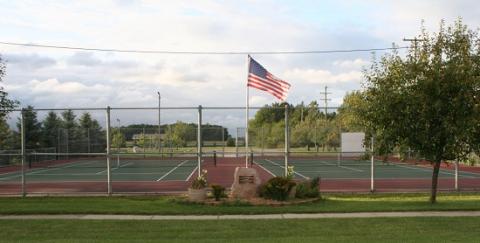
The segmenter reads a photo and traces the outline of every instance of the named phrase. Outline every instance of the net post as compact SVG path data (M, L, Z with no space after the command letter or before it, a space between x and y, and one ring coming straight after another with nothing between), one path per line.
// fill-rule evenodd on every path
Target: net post
M110 123L110 113L111 109L110 106L107 106L106 111L106 153L107 173L107 194L110 196L112 193L112 188L111 181L112 183L111 176L111 168L110 157L111 153L110 134L110 128L111 130Z
M458 191L459 191L459 186L458 182L459 178L459 163L458 159L456 160L455 161L455 190Z
M284 168L285 178L288 174L288 164L289 146L289 138L288 113L288 104L285 104L285 144L284 148L285 147Z
M370 192L374 193L373 192L375 191L375 187L374 180L375 180L374 175L375 170L374 163L374 138L372 135L371 142L371 173L370 188Z
M198 176L202 175L201 174L201 169L202 151L202 138L201 134L202 116L202 107L200 104L198 107L198 115L197 134L197 154L198 172Z
M21 183L22 193L22 197L25 197L26 195L26 186L25 169L26 149L26 143L25 138L26 140L25 131L25 113L24 115L25 109L22 109L21 114Z
M253 167L254 161L254 155L253 151L250 151L250 166Z
M217 165L217 154L215 150L213 152L213 157L214 167L218 166Z

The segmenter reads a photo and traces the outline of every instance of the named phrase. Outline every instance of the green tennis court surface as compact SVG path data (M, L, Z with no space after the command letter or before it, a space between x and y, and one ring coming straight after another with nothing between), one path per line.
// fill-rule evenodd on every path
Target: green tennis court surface
M289 166L294 166L295 178L300 179L312 178L318 176L324 179L363 179L370 178L371 174L371 162L368 160L354 160L356 161L343 160L339 161L334 159L329 160L321 159L290 159L289 160ZM431 178L432 174L432 168L424 164L418 165L395 162L384 163L381 161L375 161L375 178L380 179L411 179ZM284 159L255 159L254 163L261 167L271 174L277 176L284 175ZM455 178L454 164L447 169L441 167L439 178ZM480 173L459 170L459 178L480 178Z
M111 171L112 181L185 181L189 179L197 169L197 161L192 159L158 160L153 160L149 159L143 160L130 160L126 159L119 161L112 159L111 164ZM28 181L99 181L105 181L107 177L106 159L83 159L81 160L74 160L62 163L52 164L47 166L35 165L34 168L27 170L25 174ZM13 181L19 181L21 178L21 171L13 171L15 172L0 173L0 182Z

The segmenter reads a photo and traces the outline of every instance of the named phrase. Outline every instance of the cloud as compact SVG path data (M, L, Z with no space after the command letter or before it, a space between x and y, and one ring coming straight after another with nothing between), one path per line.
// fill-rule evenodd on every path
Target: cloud
M409 0L400 2L364 1L301 1L297 3L270 1L250 1L246 4L242 2L203 0L186 2L180 1L161 2L128 0L100 1L91 4L80 1L66 3L9 1L0 11L3 21L0 25L1 30L11 41L105 48L186 51L224 51L321 50L387 47L393 42L399 42L404 37L411 37L418 32L421 19L425 19L429 30L437 30L440 19L445 17L450 24L452 18L461 15L471 27L476 27L480 21L480 10L468 1L417 1ZM245 102L246 57L238 55L169 55L75 51L2 46L2 51L14 54L4 56L10 59L4 80L6 89L14 98L37 107L114 106L156 106L156 91L162 91L162 106L243 106ZM319 92L323 91L323 84L328 85L333 103L339 103L345 92L360 88L361 68L368 65L371 52L316 55L254 55L255 59L275 75L293 84L287 101L295 103L317 99ZM228 124L242 127L244 112L222 112L231 118L222 118L222 113L211 118ZM270 94L252 89L250 101L253 106L261 106L276 101ZM121 119L125 124L134 118L139 122L155 122L155 116L127 115ZM167 122L182 119L183 115L173 112L164 116Z
M98 66L100 63L101 65L101 60L95 57L94 56L92 52L76 52L76 53L69 57L66 62L70 65L89 66Z
M37 69L49 67L54 66L57 62L53 59L49 57L43 56L41 56L37 54L13 54L9 53L5 55L5 60L7 61L7 65L14 65L19 67L22 69Z
M124 60L116 58L115 56L110 54L106 57L106 61L99 58L92 52L76 52L71 56L66 59L66 64L73 66L83 66L91 68L92 67L104 68L106 67L123 69L126 68L131 68L139 66L136 62L129 60Z
M328 70L316 69L306 69L294 68L296 69L289 70L284 73L284 77L292 82L301 85L301 83L320 84L330 84L334 85L342 83L356 83L361 81L362 77L362 73L359 71L349 71L341 73L333 73Z
M360 69L364 67L370 63L370 62L364 60L360 58L357 58L353 60L338 60L333 62L333 65L341 68L350 69Z

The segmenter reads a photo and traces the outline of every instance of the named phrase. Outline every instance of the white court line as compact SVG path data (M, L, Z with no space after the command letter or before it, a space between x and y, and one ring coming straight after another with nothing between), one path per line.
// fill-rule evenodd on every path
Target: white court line
M264 159L267 161L273 164L285 169L285 167L277 163L267 159ZM305 179L310 179L310 178L303 175L299 173L294 171L294 173L304 178Z
M421 168L417 167L405 166L397 164L393 164L396 166L404 168L413 169L424 171L432 172L432 169ZM451 173L440 170L439 173L444 174L451 175L455 175L455 173ZM477 178L474 176L460 175L460 173L459 172L459 177L473 178Z
M73 167L78 165L82 165L97 162L95 161L89 161L82 163L74 162L68 163L68 166L55 167L51 168L38 169L28 172L25 173L25 176L41 173L47 171L56 170L60 169ZM20 170L19 173L21 174L7 177L4 177L0 178L0 181L3 180L19 177L23 176L22 175Z
M352 168L344 166L338 165L338 167L351 170L359 172L364 172L363 170ZM332 164L327 162L321 161L319 162L322 163L326 165L333 166L337 166L336 164Z
M261 165L257 163L255 164L270 174L274 177L276 177L276 175L269 170L264 167Z
M198 168L198 164L193 170L190 175L189 175L185 181L189 181L190 179L197 170Z
M117 170L118 169L122 167L126 167L125 166L133 164L133 162L128 162L130 163L126 163L122 165L111 169L111 171ZM97 174L101 174L108 171L108 169L103 170L102 171L95 173Z
M351 170L359 172L365 172L363 170L352 168L344 166L337 166L339 167Z
M460 174L469 174L473 175L477 177L480 176L480 173L467 171L464 171L459 168L459 176L465 176ZM431 171L432 169L433 168L428 166L422 165L414 165L412 166L428 169ZM447 169L450 171L455 170L453 169ZM440 170L440 172L442 172L445 170ZM474 177L467 177L470 178L476 178ZM454 175L454 174L455 173L451 174Z
M160 181L161 180L170 174L177 169L182 165L189 161L190 160L186 160L184 161L179 164L163 175L163 176L156 180L156 181Z

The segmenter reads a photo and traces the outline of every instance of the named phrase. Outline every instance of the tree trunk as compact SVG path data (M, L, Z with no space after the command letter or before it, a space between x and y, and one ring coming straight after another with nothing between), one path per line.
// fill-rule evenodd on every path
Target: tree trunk
M439 160L434 162L434 165L432 179L432 185L431 192L430 203L436 203L436 199L438 180L438 176L440 168L441 162L441 160Z

